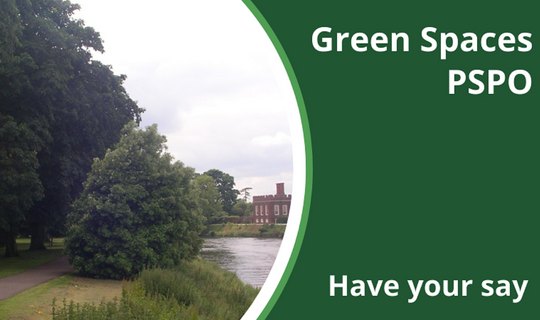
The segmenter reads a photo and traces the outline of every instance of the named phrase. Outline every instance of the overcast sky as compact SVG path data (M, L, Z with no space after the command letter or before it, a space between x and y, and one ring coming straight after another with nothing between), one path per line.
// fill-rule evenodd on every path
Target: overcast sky
M236 188L253 187L252 195L275 194L275 183L284 181L287 194L292 192L292 149L290 129L287 113L297 109L294 99L283 86L290 86L282 64L268 37L256 19L240 0L182 1L175 0L138 1L118 0L71 0L81 5L81 10L75 15L101 34L106 51L104 55L94 53L94 58L112 66L115 74L124 74L128 76L125 87L132 99L145 109L142 125L147 126L157 122L160 133L167 136L169 151L178 160L200 173L215 168L235 176Z

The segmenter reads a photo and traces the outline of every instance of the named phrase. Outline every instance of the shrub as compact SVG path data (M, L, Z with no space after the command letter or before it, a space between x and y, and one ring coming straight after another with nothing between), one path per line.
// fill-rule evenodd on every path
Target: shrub
M265 224L261 227L260 227L259 231L261 234L267 232L271 229L271 225L267 224Z
M286 224L288 220L288 216L279 216L277 219L277 223Z
M146 131L136 129L132 122L123 129L122 137L114 150L108 150L103 160L95 159L79 199L74 202L72 212L68 217L68 232L65 242L65 251L72 266L82 274L99 278L111 278L115 279L130 278L137 274L147 267L168 267L178 264L181 260L196 257L202 245L202 241L199 237L203 219L191 194L191 180L195 171L179 162L172 163L172 156L164 151L166 139L157 133L157 125L147 127Z

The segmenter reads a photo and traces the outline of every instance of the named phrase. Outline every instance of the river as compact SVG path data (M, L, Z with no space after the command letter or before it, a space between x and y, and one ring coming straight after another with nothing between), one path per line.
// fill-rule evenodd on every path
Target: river
M282 239L242 238L223 237L221 238L209 238L205 239L205 243L200 255L203 258L216 263L222 268L235 273L242 281L255 287L262 287L267 277L276 258Z

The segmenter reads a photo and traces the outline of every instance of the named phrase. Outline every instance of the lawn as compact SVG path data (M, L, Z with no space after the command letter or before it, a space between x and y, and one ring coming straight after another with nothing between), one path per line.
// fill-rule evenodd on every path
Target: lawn
M61 305L64 298L68 301L72 300L76 303L90 303L99 304L102 300L109 301L116 297L120 298L122 294L122 281L114 280L99 280L80 277L76 275L65 275L30 289L13 297L0 302L0 318L14 320L33 320L52 319L52 302L53 298L57 298L57 306Z
M86 302L99 304L104 299L108 301L116 297L120 298L122 291L122 281L87 279L74 274L60 277L30 289L13 297L0 302L0 318L16 320L52 319L52 308L51 304L54 297L58 299L57 303L59 306L64 298L81 303ZM28 251L30 244L30 238L17 239L20 257L4 258L4 248L0 248L0 278L5 277L32 269L61 256L63 252L64 244L63 239L55 239L52 247L47 246L47 250L39 251Z
M53 247L47 247L47 250L37 251L28 251L30 244L30 238L24 238L22 239L17 239L18 248L20 256L18 257L4 258L5 248L0 248L0 278L23 272L37 267L58 257L62 256L64 245L63 239L55 239Z

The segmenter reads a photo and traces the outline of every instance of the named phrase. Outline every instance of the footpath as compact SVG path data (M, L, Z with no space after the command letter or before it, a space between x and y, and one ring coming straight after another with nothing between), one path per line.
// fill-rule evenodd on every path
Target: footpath
M19 293L68 273L74 272L74 269L69 264L66 256L58 258L36 268L31 270L0 279L0 301L7 299Z

